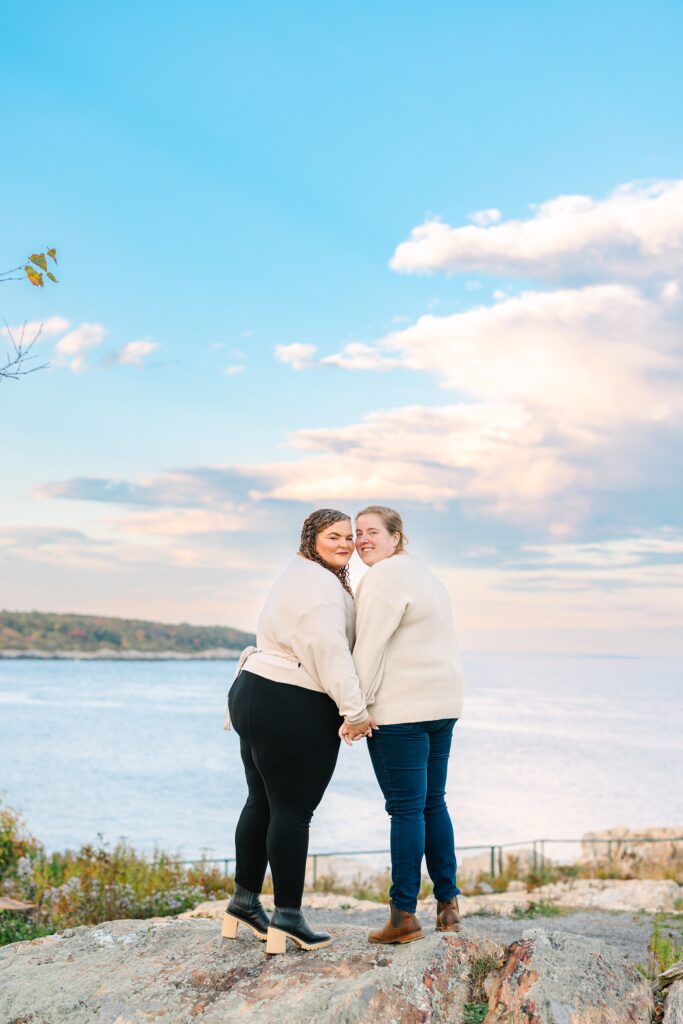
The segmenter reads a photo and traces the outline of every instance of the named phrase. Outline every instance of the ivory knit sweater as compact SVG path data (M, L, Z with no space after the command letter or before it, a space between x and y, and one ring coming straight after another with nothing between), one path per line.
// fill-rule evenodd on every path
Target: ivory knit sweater
M297 555L277 579L268 596L257 624L257 647L245 649L238 666L270 680L327 693L336 703L342 716L352 723L360 722L368 716L351 653L354 640L354 602L334 574L319 564Z
M379 726L460 717L463 703L463 677L449 595L443 585L422 561L404 552L382 560L371 567L356 587L356 639L353 656L369 711Z

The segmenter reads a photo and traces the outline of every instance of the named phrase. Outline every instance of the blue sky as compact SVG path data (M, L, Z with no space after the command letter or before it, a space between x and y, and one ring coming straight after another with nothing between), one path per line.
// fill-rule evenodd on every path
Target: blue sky
M683 15L679 4L410 4L126 4L110 10L74 2L33 15L18 9L3 15L4 189L1 270L47 244L59 247L59 284L41 292L16 282L1 285L0 311L12 326L27 320L47 325L39 352L51 369L0 387L5 450L0 538L0 605L252 626L267 585L293 549L302 516L322 503L353 509L377 499L402 508L415 551L429 559L451 588L466 648L681 653L681 359L679 285L683 268L679 52Z

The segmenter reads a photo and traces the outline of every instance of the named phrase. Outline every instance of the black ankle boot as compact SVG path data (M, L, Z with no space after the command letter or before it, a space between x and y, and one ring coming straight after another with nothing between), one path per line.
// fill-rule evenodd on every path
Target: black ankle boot
M325 932L315 932L309 926L300 908L280 908L276 907L272 916L268 930L266 952L271 954L284 953L286 949L286 939L290 937L301 949L312 950L329 945L332 940L330 935Z
M261 903L259 894L250 891L236 883L233 895L227 907L224 919L222 932L223 937L236 938L238 927L240 923L247 925L261 941L265 941L268 933L269 919Z

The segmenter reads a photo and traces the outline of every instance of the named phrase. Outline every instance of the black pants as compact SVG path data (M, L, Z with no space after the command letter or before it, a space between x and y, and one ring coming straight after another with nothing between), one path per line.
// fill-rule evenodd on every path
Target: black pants
M328 695L297 686L271 681L243 669L230 689L229 704L232 723L239 737L249 794L236 828L236 882L252 892L261 892L268 861L271 869L276 907L300 907L304 888L310 821L329 783L335 768L340 746L338 730L342 720L335 704Z

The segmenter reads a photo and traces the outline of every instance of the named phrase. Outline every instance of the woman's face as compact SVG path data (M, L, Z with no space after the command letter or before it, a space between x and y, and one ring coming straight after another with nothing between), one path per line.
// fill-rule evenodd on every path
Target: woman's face
M356 523L356 539L355 544L358 554L366 565L371 566L383 559L393 556L400 541L400 533L389 533L379 515L374 513L366 513L358 517Z
M318 533L316 537L316 552L327 564L337 569L344 567L349 561L354 549L352 525L350 519L345 519L333 524Z

